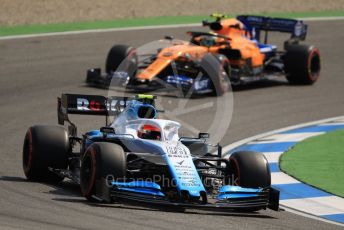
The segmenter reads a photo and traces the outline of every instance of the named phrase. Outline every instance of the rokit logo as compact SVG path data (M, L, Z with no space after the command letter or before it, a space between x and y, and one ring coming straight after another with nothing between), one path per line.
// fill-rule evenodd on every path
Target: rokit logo
M85 98L77 98L77 110L84 111L105 111L103 110L111 111L116 112L114 111L119 111L123 108L126 107L126 102L122 100L111 100L107 101L93 100L89 100Z
M87 111L91 111L89 110L95 111L99 111L105 108L100 108L102 107L100 102L99 101L91 100L90 101L84 98L77 98L77 108L78 110Z

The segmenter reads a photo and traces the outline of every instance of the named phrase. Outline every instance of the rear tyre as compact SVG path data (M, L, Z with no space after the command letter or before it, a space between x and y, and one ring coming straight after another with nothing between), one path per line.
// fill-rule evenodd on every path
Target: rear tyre
M320 75L321 63L319 50L313 46L296 44L290 44L286 46L286 53L284 59L286 77L290 84L310 85L316 82Z
M211 80L211 86L213 90L213 95L216 96L221 96L227 92L230 86L230 80L231 69L229 61L225 56L220 54L214 55L210 54L206 54L203 58L201 62L201 70L204 76Z
M81 162L80 179L81 193L89 200L93 200L92 196L96 195L96 181L106 180L111 175L111 179L118 180L124 179L126 175L126 156L124 152L122 147L118 145L113 143L103 142L97 142L99 143L94 143L90 146L89 146L84 155Z
M245 188L263 188L271 186L271 175L268 163L264 155L257 152L243 151L232 153L229 158L230 164L230 170L232 175L234 175L235 184Z
M34 126L29 128L25 136L23 148L23 169L26 176L29 180L39 181L56 182L62 181L64 178L50 171L49 168L58 169L66 169L68 165L68 155L70 151L70 145L67 131L63 127L57 126Z

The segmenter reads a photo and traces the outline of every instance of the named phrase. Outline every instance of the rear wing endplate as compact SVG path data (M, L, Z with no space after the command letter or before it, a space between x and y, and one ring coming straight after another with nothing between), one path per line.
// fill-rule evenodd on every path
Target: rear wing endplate
M308 26L301 20L292 19L278 18L259 16L244 15L240 15L236 17L240 21L245 25L247 30L251 33L252 38L256 39L256 40L260 41L260 31L275 31L287 33L291 33L291 39L301 40L305 40Z

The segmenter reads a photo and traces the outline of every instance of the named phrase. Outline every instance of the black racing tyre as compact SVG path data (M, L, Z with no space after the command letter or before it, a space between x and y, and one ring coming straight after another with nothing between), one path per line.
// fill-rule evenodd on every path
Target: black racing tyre
M227 91L228 91L230 85L230 81L231 69L229 61L225 56L220 54L214 55L210 54L206 54L202 59L200 65L201 70L204 75L210 79L211 79L213 90L213 95L216 96L222 96Z
M56 169L66 169L68 166L68 156L70 152L70 145L67 131L63 127L57 126L33 126L28 129L25 136L23 148L23 169L26 176L29 180L39 181L56 182L62 181L64 178L50 171L49 167Z
M285 67L286 77L290 84L310 85L316 82L320 75L321 66L320 53L316 47L308 45L300 44L290 44L286 46L286 53L284 57L284 63Z
M111 175L111 179L118 180L124 179L126 175L126 156L121 146L113 143L103 142L97 142L89 146L86 151L83 157L81 162L80 177L80 184L82 193L87 199L93 201L92 196L96 194L96 180L106 179Z
M137 58L136 49L132 47L125 45L114 45L110 50L108 53L106 60L106 64L105 68L107 73L109 74L116 71L120 66L121 68L120 72L121 71L126 71L130 73L129 75L133 75L136 71L137 67Z
M238 185L242 187L249 188L263 188L271 186L271 175L268 163L265 157L262 153L247 151L240 151L234 153L230 155L229 159L230 163L230 170L232 175L234 175L234 181L235 185Z

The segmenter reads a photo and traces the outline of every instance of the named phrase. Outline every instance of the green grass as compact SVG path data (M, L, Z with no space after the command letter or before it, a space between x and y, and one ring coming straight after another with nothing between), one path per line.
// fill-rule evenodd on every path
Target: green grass
M336 195L344 197L344 130L340 130L338 131L332 132L307 139L299 143L281 157L280 164L282 170L301 181Z
M31 34L43 33L60 32L73 31L95 29L121 28L128 27L159 25L180 24L197 23L201 23L202 20L208 18L208 16L202 15L195 16L173 16L157 17L145 18L127 19L123 19L108 21L76 22L78 23L60 23L56 24L36 25L26 25L12 26L8 27L4 26L0 27L0 36L22 35ZM344 16L344 11L326 11L324 12L308 12L286 13L269 13L267 14L257 13L257 15L262 15L276 17L296 18L303 17L303 18L310 17Z

